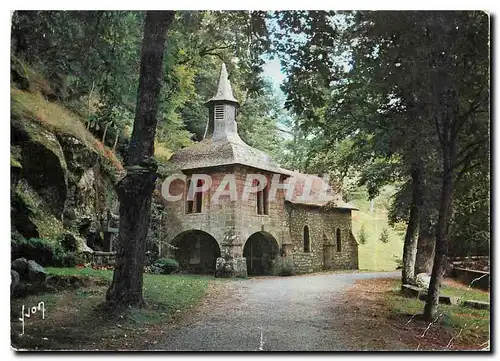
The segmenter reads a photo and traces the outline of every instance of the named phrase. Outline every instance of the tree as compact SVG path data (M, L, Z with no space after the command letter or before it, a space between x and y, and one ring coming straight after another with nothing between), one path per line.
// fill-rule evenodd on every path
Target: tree
M388 243L389 241L389 236L388 229L384 227L380 235L380 238L379 238L382 243Z
M120 227L118 239L116 263L112 282L106 294L106 303L111 306L141 306L145 303L142 296L145 250L146 238L149 224L151 201L156 179L156 165L152 160L157 120L157 110L163 74L163 63L166 35L175 15L173 11L150 11L146 13L142 49L137 104L133 130L126 160L127 175L115 186L120 200Z
M283 32L301 32L302 36L276 45L285 53L283 62L288 71L288 79L284 87L288 97L287 104L304 117L303 129L314 129L324 140L329 147L346 138L351 140L354 159L367 170L378 161L400 164L394 171L384 174L374 183L374 189L385 182L399 178L408 185L409 193L407 210L408 214L405 242L403 282L412 280L416 258L417 232L421 218L422 183L436 175L441 179L439 188L440 198L436 211L438 215L435 230L435 256L425 315L428 320L434 316L448 250L449 234L452 223L454 183L466 174L476 171L487 160L478 156L488 142L488 16L480 12L360 12L342 13L340 21L321 13L317 19L309 19L310 15L299 12L279 18Z
M429 75L433 85L428 91L428 100L433 105L432 117L441 147L442 173L442 185L436 233L435 256L424 313L424 317L428 320L435 318L439 297L439 291L447 262L450 227L452 218L454 185L464 174L485 161L484 159L474 163L475 156L488 144L489 112L489 31L488 16L482 12L445 12L434 14L427 19L426 26L430 40L435 44L435 50L429 57L431 68Z

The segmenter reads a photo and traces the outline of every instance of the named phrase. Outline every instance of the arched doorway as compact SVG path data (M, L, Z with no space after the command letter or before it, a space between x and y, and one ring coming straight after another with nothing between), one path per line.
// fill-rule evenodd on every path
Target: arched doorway
M179 263L180 269L189 273L206 274L212 274L215 272L216 262L217 258L221 256L220 248L214 237L205 232L197 230L189 230L178 235L171 241L171 245L177 248L173 250L174 257Z
M243 256L246 258L248 275L272 275L272 262L279 254L279 247L275 238L269 233L262 231L252 234L246 241L243 252Z

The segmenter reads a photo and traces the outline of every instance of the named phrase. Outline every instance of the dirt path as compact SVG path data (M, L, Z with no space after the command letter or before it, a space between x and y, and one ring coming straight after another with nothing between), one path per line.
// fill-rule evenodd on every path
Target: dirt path
M228 281L221 284L218 290L205 300L198 309L167 331L164 341L155 345L155 350L167 350L258 351L317 351L358 350L356 343L344 330L344 319L342 315L345 306L342 300L343 292L359 279L399 276L400 272L325 274L289 277L275 277Z

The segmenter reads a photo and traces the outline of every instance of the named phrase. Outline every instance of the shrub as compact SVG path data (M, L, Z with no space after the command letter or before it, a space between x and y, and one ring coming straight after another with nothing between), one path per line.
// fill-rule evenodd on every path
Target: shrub
M365 228L364 224L362 224L360 229L358 237L360 245L361 244L366 244L367 240L367 237Z
M159 274L170 274L175 271L179 270L179 264L176 260L167 258L161 258L157 260L156 260L150 268L152 273Z
M278 276L291 276L295 275L295 270L293 264L293 259L289 257L280 257L275 260L275 261L273 265L273 275Z
M54 246L45 239L32 238L27 240L25 239L17 240L13 240L11 244L11 254L12 260L22 257L26 258L28 260L33 260L39 264L43 266L48 266L52 264L54 259Z
M12 260L22 257L26 258L28 260L32 260L45 267L49 266L62 267L74 267L79 261L79 256L74 252L66 252L62 245L55 245L55 246L45 239L32 238L28 240L23 239L21 240L12 240L11 247L11 254Z
M388 243L389 241L389 235L388 230L387 228L383 228L383 229L380 236L380 241L384 243Z
M396 270L402 269L403 267L403 262L402 258L399 257L395 255L393 255L394 260L397 266L396 265Z
M65 251L72 252L76 252L78 243L76 238L73 234L69 233L67 233L63 235L61 240L61 244Z
M62 246L56 246L54 249L54 255L53 260L51 264L51 266L60 267L75 267L79 262L78 258L75 252L65 252L65 251Z

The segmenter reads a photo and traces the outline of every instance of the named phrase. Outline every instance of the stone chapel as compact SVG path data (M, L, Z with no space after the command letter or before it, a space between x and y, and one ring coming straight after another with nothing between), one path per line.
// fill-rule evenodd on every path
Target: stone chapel
M173 153L170 161L175 169L185 175L185 180L178 179L169 184L170 194L178 194L180 199L173 201L163 201L166 214L164 232L167 241L172 247L166 247L164 256L177 259L182 270L195 273L214 273L221 261L229 271L230 276L272 275L273 265L280 257L285 257L299 274L331 269L358 269L358 244L352 232L352 219L351 212L358 209L345 202L326 185L320 177L281 168L265 153L246 144L238 135L236 118L239 104L233 94L226 67L223 63L217 93L206 102L209 117L206 136L202 141ZM269 181L265 188L249 195L248 199L231 199L228 195L219 197L218 202L211 202L212 197L226 174L233 174L238 197L244 190L247 174L263 174ZM212 180L210 188L189 198L188 191L191 184L191 176L198 173L208 174ZM273 177L283 184L293 185L293 196L285 197L286 189L278 189L275 197L269 197L270 182ZM318 195L325 185L331 200L326 201ZM304 200L301 196L306 190L311 196Z

